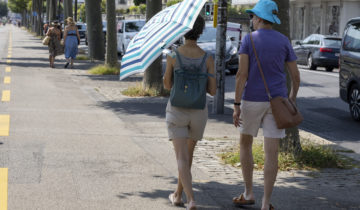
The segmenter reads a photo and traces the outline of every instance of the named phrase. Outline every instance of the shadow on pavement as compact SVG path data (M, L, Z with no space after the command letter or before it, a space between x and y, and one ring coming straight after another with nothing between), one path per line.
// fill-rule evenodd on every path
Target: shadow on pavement
M340 169L317 173L317 177L310 177L312 172L300 172L295 176L282 177L278 178L276 185L273 192L271 203L278 209L306 210L331 209L358 209L360 205L357 200L357 196L360 191L359 185L351 186L340 182L330 183L332 176L336 176ZM193 186L195 196L199 209L260 209L261 205L261 198L263 194L263 185L254 184L254 192L257 203L253 206L243 206L241 207L232 205L232 198L240 195L244 189L243 181L239 179L233 184L221 183L216 181L200 182L194 181ZM165 203L170 203L167 196L174 191L176 186L177 181L176 177L157 177L152 180L159 182L158 178L174 186L168 190L158 189L148 192L122 192L116 196L120 199L126 199L130 197L134 197L149 198L153 200L157 200L161 199ZM351 173L352 178L356 176L354 172ZM183 192L183 199L186 203L186 200ZM207 201L209 198L212 200Z

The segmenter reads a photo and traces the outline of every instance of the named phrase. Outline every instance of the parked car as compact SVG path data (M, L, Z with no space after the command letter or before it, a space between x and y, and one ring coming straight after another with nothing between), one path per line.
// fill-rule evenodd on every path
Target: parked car
M132 39L141 29L144 25L145 25L146 21L142 19L137 19L135 20L120 20L117 25L117 50L121 55L125 54L128 45Z
M102 21L102 27L103 25L102 29L103 33L104 37L103 35L104 39L104 43L106 43L106 36L107 26L107 22L106 21ZM86 29L85 36L85 44L88 45L87 31Z
M76 25L78 29L80 37L80 39L81 39L85 38L86 30L86 24L82 23L77 23Z
M327 71L331 72L334 68L338 68L339 64L338 62L339 58L340 49L341 43L341 39L342 38L328 35L313 34L305 38L301 43L300 41L296 42L296 46L294 48L295 53L298 58L297 63L305 65L311 70L316 70L317 67L325 67Z
M217 29L212 26L214 25L210 24L206 24L205 28L201 36L199 37L198 42L199 47L201 48L208 53L215 59L216 47L216 33ZM238 69L239 60L238 55L238 48L232 44L232 42L228 36L227 35L226 41L226 45L225 64L225 68L231 72L229 73L236 73Z
M345 28L340 52L339 67L340 65L339 77L340 98L349 104L349 108L351 116L355 120L360 121L360 17L357 17L348 21Z

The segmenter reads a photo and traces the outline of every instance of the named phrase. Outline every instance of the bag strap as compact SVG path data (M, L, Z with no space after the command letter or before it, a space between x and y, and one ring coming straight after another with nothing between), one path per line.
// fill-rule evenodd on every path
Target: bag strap
M183 64L181 58L181 57L177 49L175 51L176 55L176 59L178 60L180 67L181 68L183 68Z
M267 84L265 78L260 62L256 51L252 36L252 33L250 33L250 38L252 45L253 50L257 61L258 66L262 79L263 80L266 91L270 101L272 98Z

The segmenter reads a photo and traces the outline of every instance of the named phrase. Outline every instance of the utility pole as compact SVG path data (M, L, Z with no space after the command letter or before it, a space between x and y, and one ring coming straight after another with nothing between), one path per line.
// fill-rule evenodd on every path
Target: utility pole
M217 87L216 94L214 98L213 109L213 113L220 114L224 114L224 103L225 81L225 62L226 44L226 40L227 18L227 0L218 0L218 16L217 33L215 63L216 79Z

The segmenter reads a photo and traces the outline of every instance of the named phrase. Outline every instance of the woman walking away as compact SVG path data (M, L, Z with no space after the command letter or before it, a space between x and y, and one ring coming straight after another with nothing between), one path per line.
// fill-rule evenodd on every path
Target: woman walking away
M255 31L245 37L240 49L240 65L236 78L235 97L233 119L234 125L240 128L240 158L245 186L245 190L240 196L233 199L233 203L239 205L250 205L255 203L253 191L253 162L252 149L253 137L257 137L259 126L263 127L265 160L264 171L264 192L261 210L272 210L275 208L270 204L270 200L277 174L278 166L278 155L279 139L285 137L285 130L277 128L271 109L269 99L274 97L281 96L290 100L295 103L300 81L300 77L296 62L296 57L292 47L288 38L280 33L272 29L272 25L281 23L277 16L278 8L275 2L271 0L260 0L253 9L245 11L250 14ZM288 97L288 92L286 84L286 76L284 68L285 64L288 68L292 82L290 95ZM270 93L268 96L260 70L262 69Z
M67 25L65 29L64 36L65 53L66 63L64 67L67 68L70 62L70 67L73 68L74 60L75 59L78 52L78 45L80 42L80 37L77 26L71 17L69 17L65 20L67 21Z
M58 28L59 23L57 22L59 21L53 21L50 28L48 30L46 34L46 36L50 36L50 41L48 46L49 50L49 57L50 67L52 68L56 67L54 66L55 58L56 56L61 54L63 53L63 49L60 42L61 40L61 32Z
M170 202L175 206L183 205L181 198L184 189L188 203L187 209L196 210L196 205L192 185L192 180L191 169L193 154L197 141L202 139L208 116L208 111L206 101L206 92L211 95L215 95L216 89L216 81L214 77L214 62L213 58L202 50L197 44L197 40L202 33L205 25L204 19L199 15L195 22L192 30L185 34L185 44L177 49L176 51L167 57L167 62L166 71L164 77L164 87L171 90L171 94L166 109L166 119L169 138L173 142L178 168L178 183L176 191L169 195ZM192 96L196 95L201 92L196 103L191 103L192 98L185 97L185 92L193 92ZM185 78L188 73L197 78L190 83L185 83L191 81L191 77L179 82L183 76Z

